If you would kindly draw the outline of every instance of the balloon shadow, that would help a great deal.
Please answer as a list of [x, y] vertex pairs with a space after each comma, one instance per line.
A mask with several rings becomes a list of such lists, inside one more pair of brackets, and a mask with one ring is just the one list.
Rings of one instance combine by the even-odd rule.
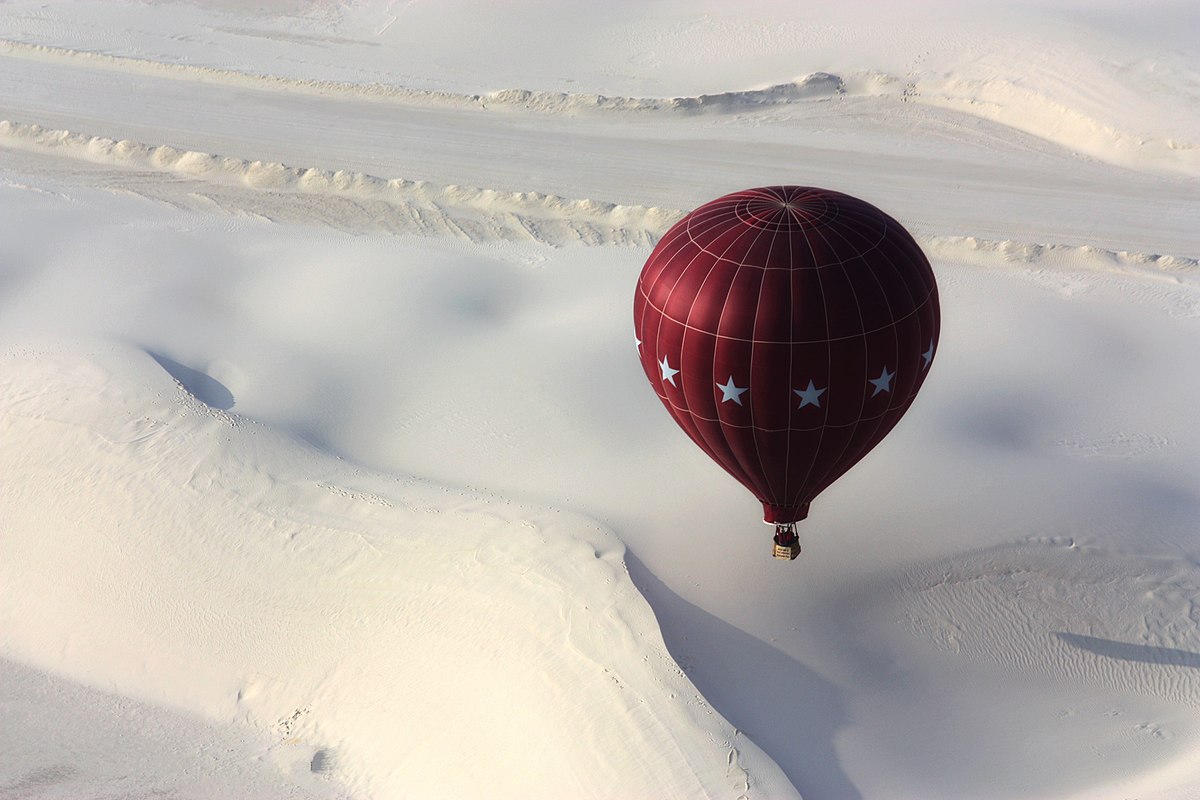
[[1083, 635], [1056, 631], [1055, 636], [1062, 641], [1077, 648], [1102, 656], [1132, 662], [1200, 669], [1200, 654], [1180, 649], [1132, 644]]
[[835, 686], [787, 654], [690, 603], [671, 590], [628, 550], [625, 556], [631, 578], [657, 616], [668, 651], [713, 708], [771, 757], [803, 796], [834, 800], [862, 800], [862, 796], [843, 772], [834, 746], [834, 736], [848, 721]]
[[191, 368], [153, 351], [146, 351], [154, 360], [188, 391], [205, 404], [220, 410], [227, 410], [233, 407], [235, 398], [227, 387], [207, 374]]

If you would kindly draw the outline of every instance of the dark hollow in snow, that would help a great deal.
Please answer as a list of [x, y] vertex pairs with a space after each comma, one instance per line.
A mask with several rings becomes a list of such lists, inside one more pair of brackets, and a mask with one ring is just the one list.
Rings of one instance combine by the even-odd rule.
[[160, 354], [148, 350], [152, 358], [188, 391], [205, 404], [220, 410], [227, 410], [233, 407], [236, 399], [225, 385], [203, 372], [193, 369]]
[[336, 762], [334, 752], [326, 749], [322, 749], [315, 752], [310, 763], [310, 771], [314, 773], [325, 773], [331, 771], [334, 767]]

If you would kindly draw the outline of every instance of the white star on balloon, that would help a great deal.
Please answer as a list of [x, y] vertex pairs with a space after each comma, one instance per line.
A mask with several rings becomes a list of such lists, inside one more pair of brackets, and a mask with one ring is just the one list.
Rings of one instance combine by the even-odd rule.
[[882, 370], [880, 377], [876, 379], [868, 379], [868, 382], [875, 386], [875, 389], [871, 396], [873, 397], [877, 395], [881, 392], [890, 392], [890, 383], [895, 374], [889, 372], [886, 366]]
[[748, 391], [749, 387], [740, 388], [735, 385], [731, 374], [725, 385], [715, 384], [723, 393], [722, 403], [732, 400], [738, 405], [742, 405], [741, 395]]
[[668, 362], [668, 358], [665, 354], [659, 365], [661, 370], [663, 381], [670, 382], [673, 386], [677, 386], [674, 379], [674, 375], [678, 374], [679, 370], [671, 368]]
[[927, 350], [921, 355], [924, 361], [922, 369], [928, 368], [931, 363], [934, 351], [933, 341], [931, 339]]
[[802, 408], [809, 404], [820, 408], [820, 397], [826, 392], [828, 387], [817, 389], [814, 383], [810, 378], [807, 388], [803, 390], [797, 389], [792, 391], [802, 399], [798, 408]]
[[635, 348], [640, 349], [640, 348], [642, 344], [642, 340], [641, 340], [635, 336], [634, 340], [635, 342]]

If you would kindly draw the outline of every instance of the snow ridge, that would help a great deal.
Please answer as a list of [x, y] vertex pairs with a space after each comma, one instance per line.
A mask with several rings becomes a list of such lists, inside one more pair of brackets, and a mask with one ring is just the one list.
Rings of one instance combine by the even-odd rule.
[[1178, 277], [1200, 274], [1200, 259], [1177, 255], [1142, 253], [1080, 245], [1045, 243], [1041, 244], [963, 236], [917, 236], [929, 252], [947, 259], [974, 260], [978, 255], [999, 256], [1006, 262], [1032, 264], [1068, 264], [1073, 268], [1169, 273]]
[[[843, 85], [843, 93], [855, 96], [891, 97], [906, 102], [946, 109], [993, 122], [1056, 144], [1070, 151], [1108, 163], [1133, 168], [1195, 176], [1200, 175], [1200, 144], [1194, 138], [1196, 129], [1153, 132], [1131, 129], [1104, 118], [1106, 105], [1075, 104], [1046, 89], [1044, 84], [1029, 85], [1027, 81], [999, 77], [969, 78], [952, 74], [897, 76], [875, 71], [847, 73]], [[1152, 90], [1171, 93], [1173, 102], [1188, 104], [1195, 100], [1187, 90], [1169, 86], [1130, 86], [1123, 87], [1126, 100]]]
[[482, 95], [473, 95], [467, 98], [482, 107], [495, 106], [554, 113], [570, 113], [588, 110], [650, 112], [700, 112], [711, 111], [725, 113], [786, 104], [816, 97], [827, 97], [844, 93], [845, 87], [840, 76], [818, 71], [790, 82], [781, 83], [759, 89], [723, 92], [686, 97], [662, 98], [614, 97], [596, 94], [551, 92], [516, 89], [498, 91]]
[[218, 82], [229, 85], [320, 94], [337, 94], [407, 104], [461, 108], [506, 109], [569, 114], [593, 111], [644, 112], [731, 112], [752, 108], [782, 105], [814, 97], [827, 97], [845, 92], [840, 76], [818, 72], [790, 81], [758, 89], [669, 98], [654, 98], [548, 91], [515, 88], [475, 94], [413, 88], [377, 83], [366, 84], [342, 81], [295, 78], [212, 67], [164, 62], [0, 39], [0, 54], [51, 61], [86, 61], [90, 66], [169, 78]]
[[[205, 182], [211, 189], [205, 197], [223, 210], [255, 213], [274, 218], [302, 217], [311, 220], [313, 208], [285, 206], [287, 198], [314, 194], [343, 205], [330, 211], [322, 221], [347, 229], [383, 228], [392, 232], [450, 236], [474, 242], [530, 240], [554, 246], [619, 244], [647, 246], [654, 244], [686, 211], [662, 207], [618, 204], [590, 198], [570, 198], [533, 191], [517, 192], [375, 176], [362, 172], [296, 166], [103, 137], [0, 119], [0, 143], [103, 164], [172, 174]], [[1176, 279], [1200, 276], [1200, 258], [1179, 255], [1134, 252], [1060, 243], [1033, 243], [966, 236], [916, 235], [917, 239], [931, 256], [958, 261], [993, 261], [1000, 256], [1005, 262], [1047, 266], [1062, 264], [1078, 269], [1172, 275]], [[137, 192], [156, 197], [153, 189], [140, 184]]]
[[[1200, 144], [1184, 131], [1170, 133], [1129, 130], [1102, 118], [1105, 108], [1074, 107], [1071, 101], [1018, 80], [999, 77], [979, 79], [951, 73], [899, 76], [871, 69], [839, 75], [821, 71], [762, 88], [669, 98], [620, 96], [514, 88], [475, 94], [383, 84], [290, 77], [207, 66], [166, 62], [0, 39], [0, 55], [62, 63], [85, 63], [92, 67], [179, 80], [199, 81], [259, 89], [345, 96], [411, 105], [575, 115], [590, 113], [655, 113], [659, 114], [736, 113], [843, 95], [904, 101], [939, 107], [990, 120], [1108, 163], [1172, 173], [1200, 176]], [[1165, 86], [1183, 103], [1190, 99], [1185, 90]]]
[[[439, 186], [423, 181], [380, 177], [356, 171], [299, 167], [126, 140], [117, 140], [0, 119], [0, 141], [20, 147], [54, 152], [71, 158], [178, 175], [220, 186], [250, 189], [268, 196], [312, 194], [354, 202], [357, 215], [367, 219], [379, 223], [378, 213], [387, 210], [383, 227], [394, 232], [450, 235], [472, 241], [530, 240], [553, 245], [581, 242], [589, 244], [652, 244], [683, 212], [673, 209], [622, 205], [590, 199], [574, 199], [536, 192], [515, 192], [453, 185]], [[261, 206], [250, 209], [262, 214]]]

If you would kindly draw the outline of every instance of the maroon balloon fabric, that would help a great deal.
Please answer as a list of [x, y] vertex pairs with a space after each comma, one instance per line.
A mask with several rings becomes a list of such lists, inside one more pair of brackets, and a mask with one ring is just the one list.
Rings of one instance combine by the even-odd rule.
[[785, 523], [805, 519], [811, 500], [856, 463], [892, 429], [912, 403], [932, 363], [938, 342], [940, 313], [934, 274], [919, 247], [898, 222], [866, 202], [838, 192], [809, 187], [773, 186], [732, 193], [697, 208], [672, 227], [655, 248], [641, 272], [634, 303], [635, 334], [643, 369], [667, 410], [694, 442], [763, 502], [765, 521]]

